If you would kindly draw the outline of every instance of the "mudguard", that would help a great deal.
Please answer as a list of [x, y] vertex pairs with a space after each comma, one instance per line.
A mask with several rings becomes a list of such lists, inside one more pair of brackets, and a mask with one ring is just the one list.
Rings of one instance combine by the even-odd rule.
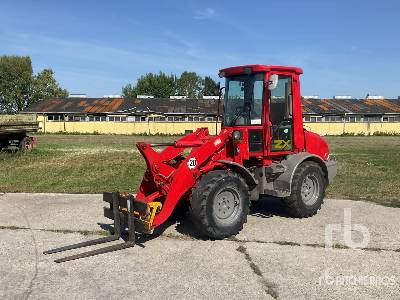
[[272, 183], [272, 185], [265, 184], [266, 188], [265, 193], [273, 195], [279, 197], [288, 197], [291, 193], [291, 189], [293, 177], [295, 172], [297, 168], [302, 162], [307, 161], [314, 161], [320, 165], [324, 173], [324, 175], [328, 183], [332, 182], [333, 178], [336, 174], [337, 170], [337, 164], [336, 160], [329, 160], [325, 161], [318, 156], [307, 152], [300, 152], [302, 153], [292, 154], [287, 156], [286, 159], [281, 161], [279, 165], [282, 165], [284, 170]]
[[258, 184], [258, 182], [250, 171], [242, 165], [235, 162], [224, 160], [218, 160], [217, 162], [221, 163], [227, 166], [234, 171], [241, 175], [245, 180], [248, 186], [250, 191], [254, 189]]

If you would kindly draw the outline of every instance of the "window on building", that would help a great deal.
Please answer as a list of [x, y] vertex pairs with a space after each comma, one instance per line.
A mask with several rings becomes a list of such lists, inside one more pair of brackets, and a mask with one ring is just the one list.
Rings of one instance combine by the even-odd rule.
[[340, 116], [325, 116], [325, 122], [342, 122], [342, 117]]
[[94, 117], [95, 121], [100, 121], [100, 116], [96, 116]]
[[396, 116], [383, 116], [382, 118], [383, 122], [396, 122], [400, 120], [400, 117]]
[[106, 121], [106, 116], [101, 116], [100, 119], [100, 121]]
[[159, 116], [155, 117], [154, 116], [154, 121], [158, 122], [165, 121], [165, 117]]
[[168, 122], [169, 121], [173, 121], [174, 119], [174, 118], [170, 116], [171, 117], [167, 117]]
[[346, 118], [346, 122], [350, 122], [352, 123], [357, 122], [361, 122], [362, 120], [361, 116], [349, 116]]
[[135, 122], [145, 122], [146, 120], [146, 116], [135, 116], [134, 118]]
[[64, 121], [64, 115], [48, 115], [47, 118], [48, 121]]
[[379, 116], [365, 116], [364, 118], [364, 122], [379, 122], [381, 121], [381, 117]]

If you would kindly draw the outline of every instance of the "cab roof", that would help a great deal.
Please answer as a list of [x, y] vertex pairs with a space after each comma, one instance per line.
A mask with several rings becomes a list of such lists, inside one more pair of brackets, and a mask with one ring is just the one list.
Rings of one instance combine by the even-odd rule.
[[299, 75], [303, 73], [302, 69], [298, 67], [284, 66], [267, 65], [255, 64], [251, 64], [247, 65], [244, 65], [226, 68], [220, 70], [219, 72], [224, 74], [222, 77], [225, 76], [237, 75], [239, 74], [246, 73], [245, 69], [250, 68], [252, 72], [263, 72], [276, 71], [291, 72], [295, 73]]

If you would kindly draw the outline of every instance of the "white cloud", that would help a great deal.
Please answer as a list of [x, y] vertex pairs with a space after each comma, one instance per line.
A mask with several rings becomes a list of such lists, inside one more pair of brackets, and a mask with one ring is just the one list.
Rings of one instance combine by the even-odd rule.
[[200, 9], [195, 11], [194, 19], [201, 20], [209, 19], [213, 17], [215, 14], [215, 9], [211, 8], [207, 8], [203, 9]]

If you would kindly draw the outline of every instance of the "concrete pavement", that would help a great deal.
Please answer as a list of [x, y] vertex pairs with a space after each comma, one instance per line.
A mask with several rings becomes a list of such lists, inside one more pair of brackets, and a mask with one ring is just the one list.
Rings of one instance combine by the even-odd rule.
[[[48, 256], [43, 255], [42, 251], [58, 246], [95, 238], [105, 232], [111, 222], [103, 217], [101, 195], [41, 194], [0, 194], [0, 299], [76, 298], [80, 299], [137, 298], [142, 297], [166, 299], [182, 298], [307, 299], [326, 298], [335, 299], [398, 298], [400, 294], [400, 209], [384, 207], [369, 203], [344, 200], [327, 200], [322, 209], [315, 217], [304, 219], [292, 219], [286, 215], [279, 201], [272, 199], [264, 200], [252, 210], [244, 229], [238, 236], [221, 241], [211, 241], [200, 237], [191, 223], [189, 214], [182, 222], [165, 224], [156, 234], [160, 236], [144, 241], [144, 248], [138, 246], [120, 251], [56, 265], [53, 259], [80, 252], [86, 248]], [[369, 241], [363, 250], [348, 248], [344, 232], [344, 210], [351, 213], [351, 238], [354, 243], [361, 243], [365, 237], [354, 225], [359, 224], [368, 230]], [[332, 233], [333, 250], [324, 248], [326, 227], [329, 223], [337, 230]]]

